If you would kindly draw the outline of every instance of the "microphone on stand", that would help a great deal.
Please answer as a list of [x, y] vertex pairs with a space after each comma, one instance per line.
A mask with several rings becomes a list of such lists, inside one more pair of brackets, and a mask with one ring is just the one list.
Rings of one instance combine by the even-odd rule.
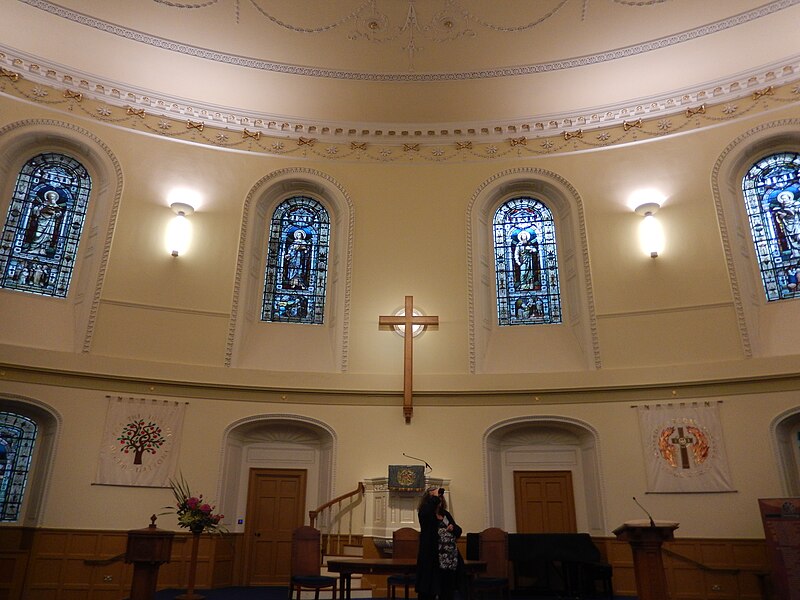
[[407, 454], [403, 452], [403, 456], [419, 461], [424, 463], [427, 470], [431, 472], [432, 468], [428, 462], [423, 459], [407, 455]]
[[645, 513], [648, 516], [651, 528], [652, 527], [656, 527], [656, 525], [651, 514], [647, 511], [643, 505], [639, 503], [635, 496], [634, 495], [633, 500]]

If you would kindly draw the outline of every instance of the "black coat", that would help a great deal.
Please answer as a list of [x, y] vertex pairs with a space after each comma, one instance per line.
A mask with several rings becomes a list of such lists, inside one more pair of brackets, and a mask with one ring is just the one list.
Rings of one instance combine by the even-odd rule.
[[[415, 589], [418, 594], [437, 595], [441, 592], [441, 579], [439, 571], [439, 564], [438, 547], [439, 541], [438, 528], [440, 522], [436, 515], [439, 498], [435, 498], [430, 501], [425, 502], [418, 512], [420, 527], [419, 547], [417, 561], [416, 584]], [[461, 536], [462, 531], [448, 511], [442, 511], [454, 528], [453, 533], [456, 539]], [[459, 568], [456, 575], [463, 573], [463, 563], [459, 554]]]

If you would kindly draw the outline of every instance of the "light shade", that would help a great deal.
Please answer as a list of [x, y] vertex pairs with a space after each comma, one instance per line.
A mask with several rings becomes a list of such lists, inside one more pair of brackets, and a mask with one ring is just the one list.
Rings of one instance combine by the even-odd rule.
[[644, 217], [639, 229], [639, 239], [642, 250], [652, 258], [656, 258], [663, 251], [665, 239], [663, 229], [659, 221], [655, 219], [654, 214], [660, 207], [659, 203], [650, 202], [641, 205], [636, 208], [636, 212]]
[[169, 224], [167, 229], [166, 238], [167, 248], [173, 257], [177, 257], [185, 253], [188, 249], [191, 241], [192, 233], [192, 229], [191, 224], [186, 217], [194, 212], [194, 208], [190, 205], [176, 201], [169, 206], [177, 214]]

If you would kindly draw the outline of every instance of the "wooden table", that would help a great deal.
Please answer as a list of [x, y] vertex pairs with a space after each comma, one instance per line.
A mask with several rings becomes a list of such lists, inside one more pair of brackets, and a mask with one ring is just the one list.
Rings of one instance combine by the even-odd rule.
[[[351, 600], [351, 578], [353, 574], [392, 575], [396, 574], [407, 575], [416, 573], [416, 559], [386, 558], [344, 558], [338, 559], [328, 558], [327, 563], [327, 571], [339, 573], [340, 581], [340, 600]], [[475, 574], [486, 571], [486, 562], [468, 560], [464, 562], [470, 581]]]

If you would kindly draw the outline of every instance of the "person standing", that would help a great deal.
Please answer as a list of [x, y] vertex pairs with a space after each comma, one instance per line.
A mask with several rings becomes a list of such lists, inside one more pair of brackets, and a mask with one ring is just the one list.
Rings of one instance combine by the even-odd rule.
[[418, 515], [420, 526], [420, 532], [415, 589], [420, 600], [452, 600], [464, 572], [462, 559], [456, 545], [456, 540], [460, 537], [462, 530], [448, 511], [443, 488], [427, 488], [418, 505]]

